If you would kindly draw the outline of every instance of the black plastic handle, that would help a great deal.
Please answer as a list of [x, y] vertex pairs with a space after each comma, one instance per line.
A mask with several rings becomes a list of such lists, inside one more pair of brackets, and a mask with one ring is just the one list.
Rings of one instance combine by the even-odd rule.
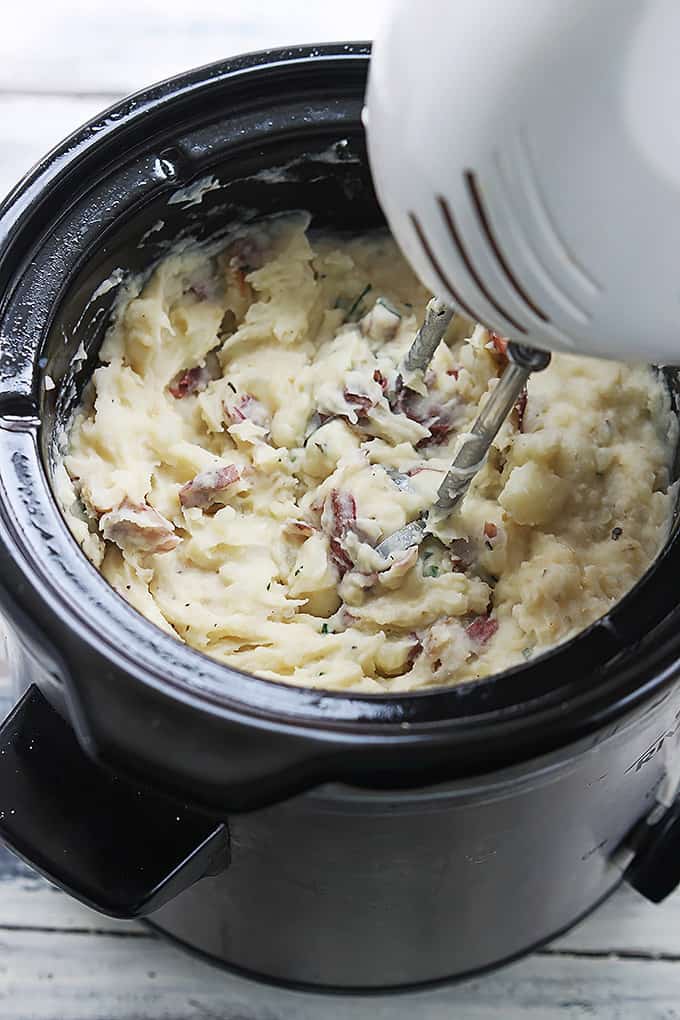
[[660, 903], [680, 885], [680, 799], [677, 799], [658, 821], [651, 825], [646, 822], [641, 823], [633, 834], [630, 842], [636, 852], [625, 873], [625, 878], [639, 893], [652, 902]]
[[51, 881], [96, 910], [115, 917], [132, 918], [149, 914], [206, 874], [214, 874], [228, 865], [229, 853], [227, 826], [154, 792], [150, 792], [103, 770], [83, 752], [71, 727], [33, 685], [0, 727], [0, 840]]

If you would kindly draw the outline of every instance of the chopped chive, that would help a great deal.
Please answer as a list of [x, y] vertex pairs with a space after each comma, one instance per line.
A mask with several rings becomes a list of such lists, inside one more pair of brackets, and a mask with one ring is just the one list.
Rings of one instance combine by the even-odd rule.
[[436, 565], [432, 565], [428, 567], [423, 571], [423, 576], [432, 577], [437, 577], [439, 574], [439, 567]]
[[352, 317], [357, 310], [360, 304], [368, 292], [372, 289], [372, 285], [369, 282], [366, 286], [354, 301], [346, 315], [346, 321], [352, 321]]
[[321, 628], [321, 633], [325, 635], [327, 635], [329, 632], [327, 623], [324, 623]]
[[377, 298], [376, 303], [380, 305], [396, 316], [398, 316], [401, 320], [401, 314], [394, 304], [388, 299], [382, 296]]

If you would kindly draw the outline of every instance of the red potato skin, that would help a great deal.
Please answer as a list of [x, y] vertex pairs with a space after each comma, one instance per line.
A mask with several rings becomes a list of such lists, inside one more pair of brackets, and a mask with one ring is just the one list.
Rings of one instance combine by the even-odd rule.
[[103, 516], [100, 521], [100, 528], [105, 539], [114, 543], [126, 552], [163, 553], [170, 552], [180, 544], [181, 540], [174, 532], [173, 525], [154, 509], [146, 504], [137, 504], [125, 499], [113, 510]]
[[352, 392], [345, 389], [344, 394], [344, 399], [353, 407], [354, 407], [359, 418], [365, 417], [368, 413], [375, 405], [375, 401], [367, 395]]
[[229, 487], [241, 478], [241, 470], [232, 463], [223, 467], [200, 473], [192, 480], [184, 485], [179, 491], [179, 502], [183, 508], [192, 508], [209, 509]]
[[341, 576], [353, 568], [353, 562], [344, 548], [341, 541], [351, 528], [356, 519], [356, 503], [354, 497], [349, 493], [336, 489], [332, 489], [325, 502], [322, 517], [322, 525], [328, 534], [331, 557]]
[[224, 408], [226, 418], [230, 421], [235, 424], [248, 420], [261, 427], [266, 428], [270, 425], [270, 414], [266, 407], [256, 398], [250, 394], [246, 393], [241, 395], [233, 406]]
[[493, 347], [494, 352], [497, 356], [498, 360], [505, 364], [508, 360], [507, 354], [508, 340], [500, 334], [494, 331], [489, 331], [489, 340]]
[[197, 366], [191, 369], [185, 370], [178, 374], [171, 382], [168, 387], [170, 394], [176, 399], [182, 399], [201, 391], [206, 388], [210, 379], [210, 374], [205, 366]]
[[497, 620], [488, 616], [479, 616], [471, 623], [466, 628], [466, 632], [469, 638], [480, 648], [485, 646], [496, 633], [499, 625]]
[[448, 408], [431, 398], [424, 397], [405, 386], [400, 375], [396, 382], [394, 393], [390, 402], [391, 408], [394, 413], [400, 413], [429, 429], [431, 437], [426, 437], [417, 444], [418, 448], [429, 445], [442, 445], [454, 429], [454, 421]]

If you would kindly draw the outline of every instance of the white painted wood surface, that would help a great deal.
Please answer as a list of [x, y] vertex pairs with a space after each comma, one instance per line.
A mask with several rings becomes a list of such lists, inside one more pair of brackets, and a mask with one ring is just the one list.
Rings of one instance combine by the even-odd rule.
[[[648, 904], [630, 890], [623, 890], [587, 921], [543, 951], [492, 975], [451, 988], [390, 999], [335, 999], [271, 989], [225, 974], [179, 952], [138, 924], [112, 921], [88, 910], [53, 888], [0, 848], [0, 1020], [314, 1020], [412, 1020], [572, 1020], [595, 1017], [604, 1020], [680, 1020], [680, 893], [658, 908]], [[5, 4], [0, 42], [0, 196], [63, 136], [123, 94], [190, 67], [239, 52], [267, 46], [371, 36], [387, 0], [344, 0], [340, 5], [313, 5], [304, 0], [252, 0], [245, 6], [222, 0], [82, 0], [24, 0], [23, 4]], [[0, 662], [0, 717], [9, 702]]]
[[17, 94], [4, 94], [0, 93], [0, 199], [4, 196], [28, 170], [59, 142], [112, 101], [101, 97], [79, 96], [41, 96]]
[[3, 5], [3, 31], [0, 35], [0, 90], [71, 94], [84, 92], [113, 95], [125, 93], [185, 70], [236, 54], [270, 47], [329, 41], [372, 38], [387, 0], [343, 0], [339, 4], [311, 3], [307, 0], [250, 0], [246, 3], [211, 0], [94, 0], [26, 0], [22, 3]]

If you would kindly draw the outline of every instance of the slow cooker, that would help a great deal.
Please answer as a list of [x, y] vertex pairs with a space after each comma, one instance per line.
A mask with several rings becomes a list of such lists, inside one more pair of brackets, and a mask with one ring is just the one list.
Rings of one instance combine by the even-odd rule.
[[626, 878], [650, 899], [661, 900], [680, 880], [680, 749], [680, 616], [676, 595], [680, 550], [676, 527], [660, 557], [632, 592], [583, 634], [532, 661], [476, 683], [403, 695], [366, 696], [293, 688], [245, 675], [212, 661], [157, 629], [117, 596], [82, 554], [62, 519], [54, 493], [54, 472], [66, 424], [89, 375], [126, 274], [147, 271], [176, 242], [215, 238], [261, 214], [297, 208], [310, 210], [315, 226], [357, 231], [383, 223], [371, 184], [360, 117], [369, 57], [367, 44], [337, 44], [248, 55], [177, 77], [115, 105], [55, 149], [12, 192], [0, 210], [0, 601], [11, 631], [9, 650], [19, 701], [0, 730], [0, 839], [52, 881], [99, 911], [118, 917], [141, 917], [172, 938], [230, 967], [280, 983], [366, 991], [422, 984], [466, 975], [511, 959], [566, 930]]

